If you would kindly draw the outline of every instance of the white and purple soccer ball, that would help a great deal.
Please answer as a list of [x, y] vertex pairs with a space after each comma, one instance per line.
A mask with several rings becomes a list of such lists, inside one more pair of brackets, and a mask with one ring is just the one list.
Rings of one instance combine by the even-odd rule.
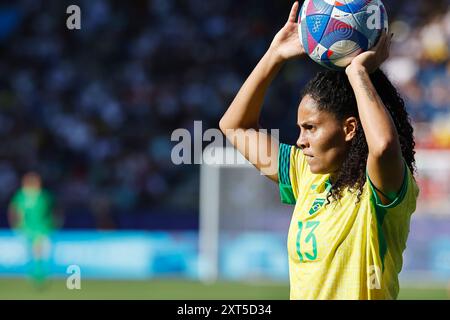
[[351, 63], [352, 59], [359, 54], [372, 48], [377, 42], [383, 30], [388, 30], [388, 20], [385, 8], [381, 0], [342, 0], [338, 1], [330, 0], [305, 0], [299, 15], [299, 32], [300, 40], [307, 54], [316, 62], [330, 69], [337, 70], [342, 70]]

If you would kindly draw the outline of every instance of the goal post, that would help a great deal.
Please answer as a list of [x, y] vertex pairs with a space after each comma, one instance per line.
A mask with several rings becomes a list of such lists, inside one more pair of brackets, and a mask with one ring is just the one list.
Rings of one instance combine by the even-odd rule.
[[[203, 159], [200, 170], [199, 262], [199, 276], [202, 281], [210, 283], [230, 273], [236, 274], [237, 279], [251, 273], [256, 277], [264, 278], [273, 274], [276, 278], [278, 273], [286, 273], [284, 265], [288, 263], [285, 256], [277, 257], [285, 254], [285, 243], [291, 215], [292, 207], [280, 204], [278, 185], [263, 175], [233, 147], [207, 147], [203, 153]], [[225, 258], [226, 267], [221, 262], [221, 256], [231, 251], [235, 252], [233, 256], [240, 261], [233, 264]], [[259, 261], [252, 266], [250, 256]], [[228, 270], [232, 269], [237, 271], [220, 272], [222, 267]], [[277, 261], [272, 261], [271, 254], [276, 257]], [[277, 242], [272, 244], [270, 239], [275, 238]]]

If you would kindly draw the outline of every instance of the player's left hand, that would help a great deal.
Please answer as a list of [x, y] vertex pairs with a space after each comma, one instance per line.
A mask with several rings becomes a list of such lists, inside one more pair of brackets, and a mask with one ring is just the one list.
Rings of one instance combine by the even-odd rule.
[[377, 44], [371, 49], [367, 51], [360, 54], [353, 59], [351, 63], [346, 69], [347, 74], [353, 69], [358, 69], [362, 68], [366, 70], [369, 74], [374, 72], [380, 67], [383, 62], [389, 58], [389, 55], [392, 37], [393, 37], [393, 32], [388, 36], [386, 31], [383, 31], [379, 40]]

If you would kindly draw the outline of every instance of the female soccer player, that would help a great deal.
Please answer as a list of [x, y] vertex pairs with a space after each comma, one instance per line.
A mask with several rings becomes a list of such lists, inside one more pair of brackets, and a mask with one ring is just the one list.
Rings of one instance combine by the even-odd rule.
[[[402, 254], [406, 246], [411, 216], [415, 209], [418, 190], [414, 177], [414, 146], [413, 131], [402, 99], [379, 67], [388, 57], [392, 35], [383, 34], [374, 49], [356, 56], [344, 72], [325, 71], [320, 73], [306, 86], [298, 109], [297, 124], [301, 130], [295, 147], [286, 145], [259, 130], [258, 119], [267, 88], [286, 60], [306, 56], [298, 37], [298, 25], [295, 21], [299, 4], [295, 2], [285, 25], [276, 35], [268, 50], [245, 82], [220, 122], [220, 128], [235, 147], [264, 174], [279, 184], [282, 202], [295, 205], [288, 236], [288, 249], [291, 299], [396, 299], [399, 290], [398, 275], [402, 267]], [[261, 160], [267, 157], [271, 160], [268, 165]]]

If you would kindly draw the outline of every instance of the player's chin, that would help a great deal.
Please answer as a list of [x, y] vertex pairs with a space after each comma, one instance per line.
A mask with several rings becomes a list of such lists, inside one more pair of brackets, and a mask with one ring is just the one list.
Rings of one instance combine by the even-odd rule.
[[312, 174], [327, 174], [331, 172], [328, 168], [319, 163], [314, 163], [314, 161], [313, 161], [309, 163], [309, 167]]
[[310, 170], [312, 174], [324, 174], [323, 172], [323, 168], [319, 165], [311, 163], [309, 165]]

